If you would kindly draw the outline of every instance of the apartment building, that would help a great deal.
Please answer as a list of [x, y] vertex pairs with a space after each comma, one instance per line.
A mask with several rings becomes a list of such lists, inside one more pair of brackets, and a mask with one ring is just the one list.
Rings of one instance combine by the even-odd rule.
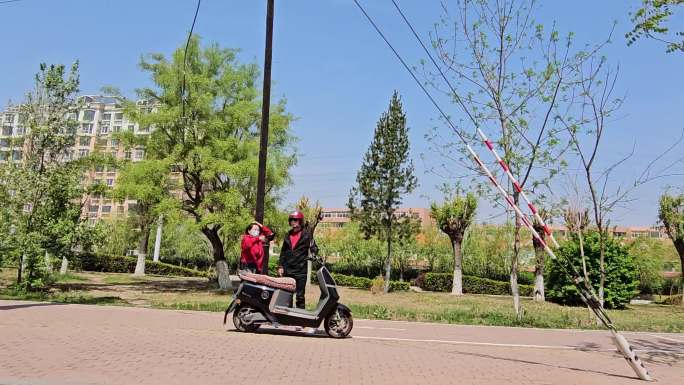
[[[75, 144], [67, 156], [68, 159], [77, 159], [95, 153], [108, 154], [117, 159], [128, 159], [132, 161], [138, 161], [144, 159], [144, 150], [140, 148], [125, 149], [113, 135], [118, 132], [129, 131], [137, 135], [150, 135], [151, 127], [140, 127], [137, 123], [128, 120], [125, 116], [119, 98], [95, 95], [86, 95], [79, 98], [82, 106], [73, 118], [79, 122]], [[0, 162], [20, 162], [23, 157], [25, 129], [21, 124], [19, 106], [8, 106], [0, 115]], [[102, 196], [89, 196], [84, 211], [90, 222], [117, 215], [127, 215], [129, 209], [136, 201], [117, 202]], [[87, 184], [98, 182], [111, 186], [115, 185], [118, 174], [116, 167], [99, 166], [84, 175], [83, 181]], [[151, 110], [152, 107], [147, 105], [143, 102], [138, 102], [139, 108]]]
[[[351, 221], [351, 211], [347, 208], [324, 208], [322, 211], [322, 219], [320, 223], [321, 227], [336, 228], [341, 228], [347, 223]], [[434, 225], [434, 221], [430, 215], [429, 209], [425, 208], [398, 208], [395, 215], [399, 218], [410, 216], [419, 220], [422, 226]]]

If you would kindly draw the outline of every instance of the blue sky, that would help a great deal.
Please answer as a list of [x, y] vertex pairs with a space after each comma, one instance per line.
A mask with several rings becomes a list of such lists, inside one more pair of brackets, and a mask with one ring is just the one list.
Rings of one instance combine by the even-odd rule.
[[[293, 126], [302, 158], [292, 174], [296, 184], [288, 190], [284, 203], [289, 204], [302, 194], [318, 199], [327, 207], [339, 207], [344, 205], [379, 115], [385, 109], [394, 88], [402, 94], [411, 132], [412, 147], [420, 188], [405, 200], [405, 206], [424, 207], [442, 196], [435, 187], [446, 181], [426, 170], [444, 161], [431, 152], [424, 136], [436, 123], [437, 113], [350, 0], [288, 1], [276, 0], [276, 13], [273, 68], [274, 96], [287, 98], [289, 110], [299, 118]], [[24, 0], [19, 2], [0, 5], [0, 31], [3, 59], [0, 64], [0, 102], [19, 101], [32, 86], [32, 80], [40, 62], [65, 63], [81, 60], [82, 93], [97, 93], [103, 85], [115, 85], [131, 97], [135, 88], [149, 85], [149, 78], [136, 67], [141, 55], [152, 52], [169, 53], [185, 41], [196, 3], [192, 0], [100, 1], [84, 0]], [[664, 54], [663, 46], [645, 40], [632, 47], [627, 47], [622, 37], [630, 26], [628, 12], [641, 1], [576, 1], [543, 1], [535, 19], [548, 25], [555, 21], [561, 31], [575, 31], [578, 42], [596, 43], [609, 32], [613, 20], [618, 23], [612, 44], [605, 51], [610, 60], [620, 64], [621, 72], [618, 89], [628, 97], [618, 119], [610, 125], [611, 132], [606, 138], [605, 163], [618, 158], [637, 144], [635, 156], [614, 174], [615, 183], [628, 180], [637, 169], [680, 135], [683, 114], [684, 54]], [[241, 60], [263, 64], [265, 1], [203, 0], [195, 30], [205, 43], [216, 42], [225, 47], [241, 48]], [[395, 12], [389, 0], [365, 0], [366, 6], [410, 63], [417, 64], [424, 55]], [[638, 190], [630, 207], [615, 214], [613, 223], [650, 225], [656, 222], [657, 197], [667, 185], [682, 185], [681, 178], [659, 180]], [[439, 1], [402, 0], [401, 4], [419, 32], [425, 36], [440, 16]], [[482, 211], [482, 218], [494, 212], [486, 207]], [[444, 105], [452, 113], [457, 114], [455, 107]], [[419, 157], [425, 153], [426, 165]]]

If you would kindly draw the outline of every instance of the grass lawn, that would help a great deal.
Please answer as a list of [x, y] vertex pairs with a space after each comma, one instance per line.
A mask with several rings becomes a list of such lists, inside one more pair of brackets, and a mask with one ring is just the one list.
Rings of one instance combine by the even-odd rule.
[[[523, 316], [517, 320], [513, 311], [511, 298], [503, 296], [468, 295], [456, 297], [446, 293], [416, 292], [401, 292], [376, 295], [367, 290], [340, 287], [341, 302], [349, 306], [357, 318], [418, 321], [463, 324], [555, 328], [601, 329], [589, 317], [589, 311], [585, 308], [562, 306], [550, 303], [536, 303], [527, 298], [522, 298]], [[170, 309], [197, 310], [223, 312], [231, 300], [230, 295], [217, 290], [214, 284], [203, 278], [170, 277], [156, 276], [134, 277], [129, 274], [91, 273], [78, 273], [69, 275], [66, 280], [60, 279], [47, 292], [27, 295], [13, 292], [5, 287], [16, 278], [16, 269], [1, 269], [0, 274], [0, 299], [22, 299], [76, 303], [139, 306]], [[626, 310], [608, 311], [619, 330], [663, 332], [684, 332], [684, 308], [680, 306], [654, 305], [632, 305]], [[307, 305], [314, 308], [320, 293], [315, 285], [307, 294]]]

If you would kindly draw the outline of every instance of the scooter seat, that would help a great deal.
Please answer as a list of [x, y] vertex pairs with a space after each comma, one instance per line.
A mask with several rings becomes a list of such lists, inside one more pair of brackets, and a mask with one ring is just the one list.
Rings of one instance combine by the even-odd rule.
[[277, 278], [279, 277], [271, 277], [266, 275], [256, 274], [248, 272], [240, 272], [239, 275], [241, 279], [247, 281], [278, 289], [285, 290], [291, 292], [295, 292], [296, 288], [296, 283], [295, 279], [287, 277]]

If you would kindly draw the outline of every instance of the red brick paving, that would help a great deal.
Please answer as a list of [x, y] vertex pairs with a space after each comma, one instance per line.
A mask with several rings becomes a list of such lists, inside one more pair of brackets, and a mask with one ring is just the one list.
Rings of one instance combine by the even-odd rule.
[[[255, 334], [240, 333], [224, 329], [220, 313], [156, 310], [151, 309], [0, 301], [0, 384], [73, 385], [98, 384], [321, 384], [564, 384], [641, 384], [621, 357], [615, 354], [606, 332], [565, 331], [355, 320], [354, 338], [334, 340], [320, 336], [307, 336], [282, 330], [268, 330]], [[684, 384], [684, 334], [628, 333], [627, 337], [633, 342], [659, 384]]]

